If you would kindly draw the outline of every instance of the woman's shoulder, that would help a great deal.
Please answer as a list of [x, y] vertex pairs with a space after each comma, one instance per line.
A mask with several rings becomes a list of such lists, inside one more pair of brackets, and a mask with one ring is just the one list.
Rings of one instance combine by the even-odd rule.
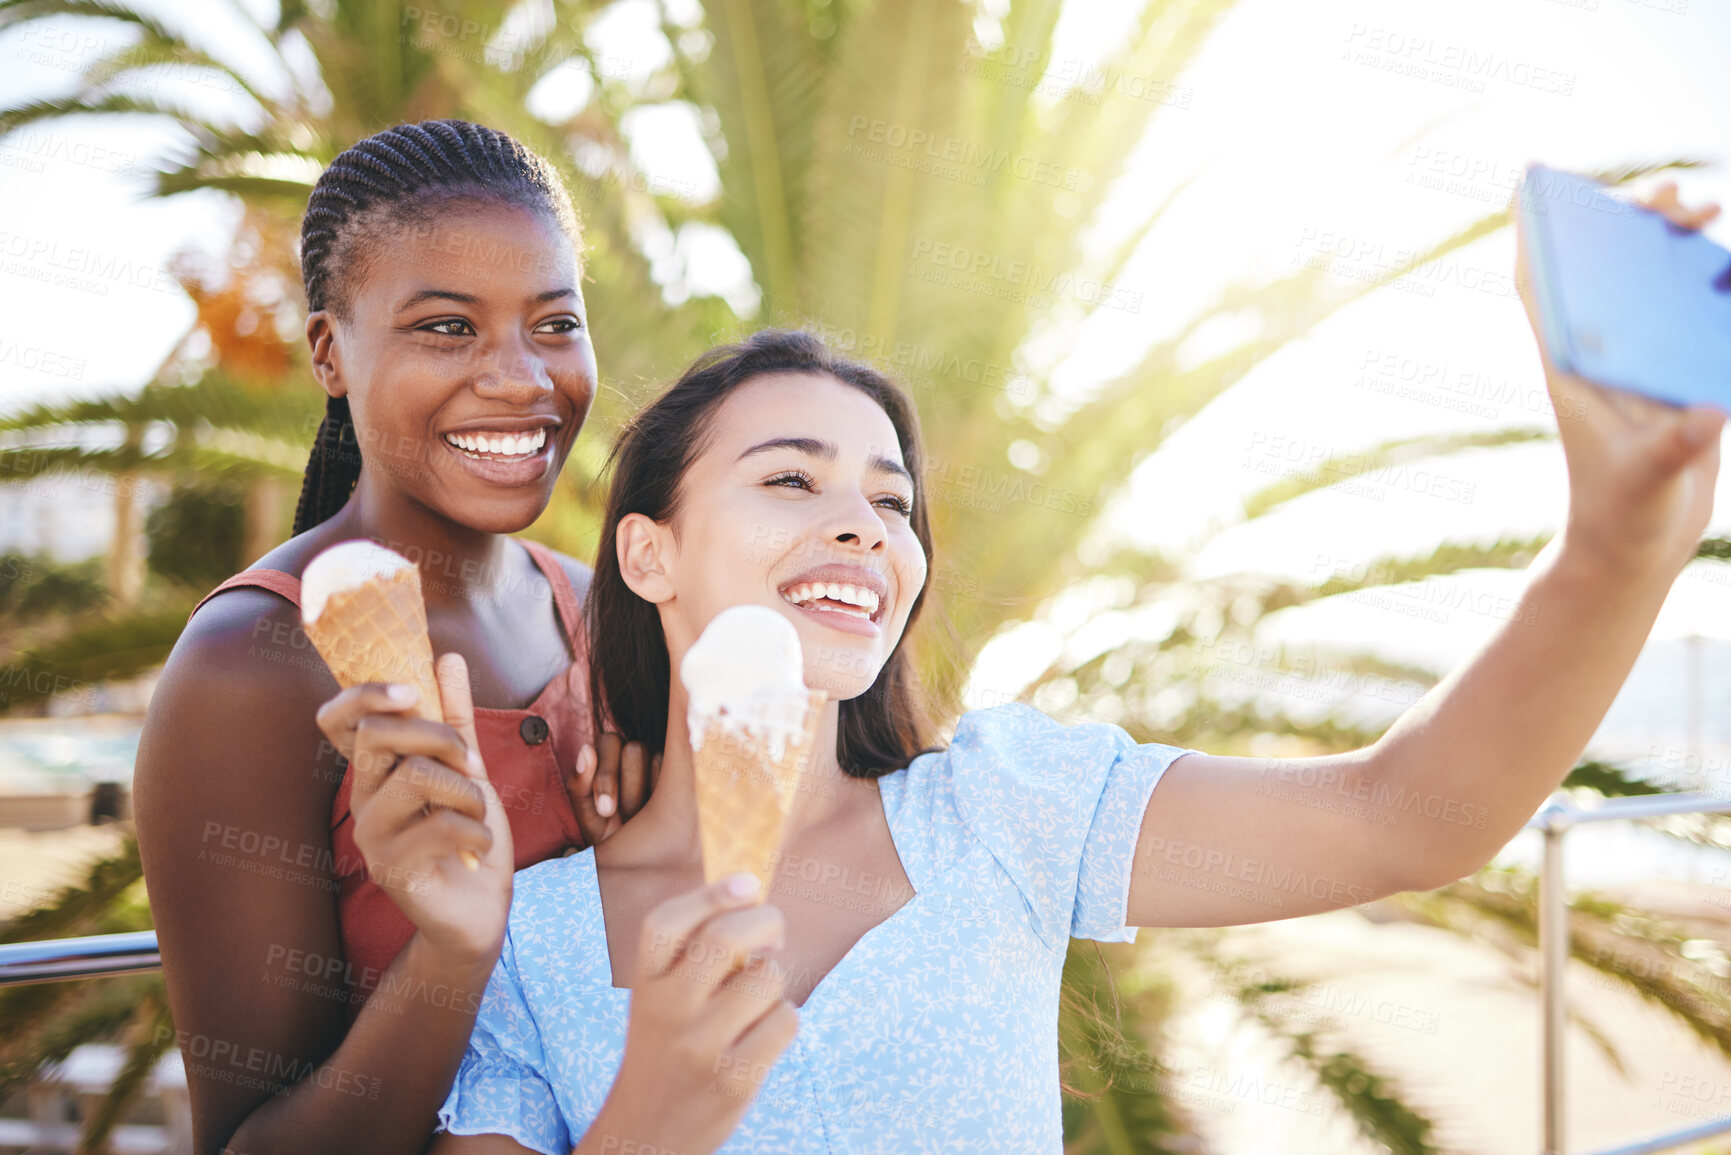
[[1062, 763], [1074, 756], [1115, 752], [1132, 743], [1127, 733], [1120, 726], [1099, 722], [1065, 723], [1026, 703], [1012, 702], [995, 706], [968, 710], [960, 716], [946, 754], [952, 762], [985, 760], [996, 764], [998, 769], [1018, 767], [1036, 771], [1050, 767], [1055, 757]]
[[283, 737], [282, 728], [272, 725], [278, 719], [293, 719], [293, 733], [311, 733], [317, 706], [337, 693], [337, 683], [305, 634], [294, 591], [306, 563], [322, 549], [341, 538], [326, 523], [282, 543], [241, 572], [282, 574], [292, 581], [266, 577], [269, 585], [237, 585], [211, 592], [190, 617], [174, 645], [153, 698], [149, 729], [190, 715], [206, 728], [222, 717], [251, 718], [247, 731], [273, 742]]
[[304, 633], [298, 606], [282, 595], [264, 588], [243, 586], [222, 591], [198, 609], [182, 631], [171, 652], [163, 674], [166, 688], [186, 682], [201, 694], [242, 695], [265, 693], [279, 695], [299, 689], [321, 701], [335, 692], [336, 684]]

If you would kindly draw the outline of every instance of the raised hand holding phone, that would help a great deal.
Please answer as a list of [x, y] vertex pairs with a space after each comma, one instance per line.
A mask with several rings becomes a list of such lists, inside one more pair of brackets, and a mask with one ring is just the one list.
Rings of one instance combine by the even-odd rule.
[[[1680, 406], [1588, 380], [1560, 367], [1549, 344], [1533, 276], [1535, 214], [1517, 211], [1518, 276], [1523, 304], [1536, 336], [1568, 466], [1570, 498], [1565, 534], [1573, 541], [1596, 552], [1608, 564], [1642, 570], [1655, 567], [1675, 573], [1693, 557], [1711, 514], [1725, 414], [1707, 403]], [[1718, 215], [1717, 204], [1686, 210], [1679, 202], [1675, 184], [1666, 183], [1641, 204], [1683, 229], [1697, 229]], [[1551, 340], [1560, 339], [1552, 325]]]

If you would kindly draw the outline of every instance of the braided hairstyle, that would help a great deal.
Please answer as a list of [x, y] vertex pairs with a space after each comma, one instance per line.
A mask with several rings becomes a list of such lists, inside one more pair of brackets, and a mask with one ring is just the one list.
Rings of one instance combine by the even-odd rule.
[[[388, 223], [422, 223], [453, 202], [480, 200], [513, 205], [548, 214], [577, 245], [580, 237], [579, 223], [566, 188], [550, 163], [502, 132], [462, 120], [437, 120], [395, 126], [362, 140], [338, 155], [314, 185], [302, 223], [300, 257], [308, 311], [329, 310], [340, 318], [348, 318], [353, 288], [376, 249], [377, 231]], [[334, 515], [346, 503], [361, 475], [362, 457], [347, 398], [329, 397], [305, 471], [293, 529], [296, 536]]]

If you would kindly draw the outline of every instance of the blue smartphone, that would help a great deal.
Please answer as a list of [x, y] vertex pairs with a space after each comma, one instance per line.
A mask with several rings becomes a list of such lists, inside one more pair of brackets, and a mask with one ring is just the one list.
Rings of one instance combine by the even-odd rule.
[[1639, 393], [1675, 405], [1710, 405], [1731, 415], [1731, 253], [1696, 231], [1683, 230], [1658, 213], [1611, 194], [1603, 182], [1533, 164], [1527, 168], [1517, 203], [1527, 233], [1533, 294], [1547, 350], [1557, 367], [1594, 382]]

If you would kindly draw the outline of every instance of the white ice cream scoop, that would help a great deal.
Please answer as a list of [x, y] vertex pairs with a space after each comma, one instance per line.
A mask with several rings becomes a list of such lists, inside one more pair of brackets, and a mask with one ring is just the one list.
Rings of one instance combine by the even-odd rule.
[[363, 538], [340, 543], [322, 552], [307, 565], [302, 575], [301, 600], [303, 621], [317, 621], [331, 595], [357, 588], [368, 581], [389, 575], [403, 568], [413, 568], [413, 563], [398, 553]]
[[763, 605], [749, 604], [731, 607], [716, 615], [681, 660], [680, 676], [688, 696], [687, 718], [693, 751], [701, 749], [704, 734], [713, 721], [726, 731], [752, 737], [764, 743], [772, 758], [780, 758], [787, 745], [802, 740], [809, 697], [804, 678], [803, 654], [795, 627], [781, 614]]

